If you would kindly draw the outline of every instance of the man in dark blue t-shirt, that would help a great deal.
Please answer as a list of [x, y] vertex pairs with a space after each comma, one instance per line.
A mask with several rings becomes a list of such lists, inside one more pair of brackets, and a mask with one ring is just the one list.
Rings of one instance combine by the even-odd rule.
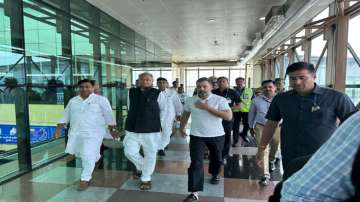
[[[227, 78], [225, 77], [219, 77], [217, 80], [218, 88], [212, 91], [212, 93], [223, 97], [226, 98], [229, 105], [232, 108], [239, 105], [240, 101], [240, 97], [238, 93], [236, 91], [229, 88], [229, 82]], [[231, 134], [233, 126], [233, 120], [229, 121], [223, 120], [222, 123], [225, 133], [225, 139], [224, 146], [222, 154], [224, 160], [229, 154], [229, 152], [231, 144]]]

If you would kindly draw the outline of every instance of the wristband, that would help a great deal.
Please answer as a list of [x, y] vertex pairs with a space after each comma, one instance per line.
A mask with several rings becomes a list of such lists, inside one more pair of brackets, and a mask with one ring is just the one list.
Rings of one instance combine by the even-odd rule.
[[260, 145], [259, 144], [258, 148], [265, 150], [266, 148], [266, 146]]

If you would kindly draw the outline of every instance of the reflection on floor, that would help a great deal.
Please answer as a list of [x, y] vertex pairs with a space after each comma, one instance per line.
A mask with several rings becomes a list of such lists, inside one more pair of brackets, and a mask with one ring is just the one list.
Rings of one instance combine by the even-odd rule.
[[[76, 191], [76, 187], [80, 179], [81, 167], [80, 169], [81, 161], [68, 156], [45, 167], [23, 176], [4, 185], [0, 186], [0, 202], [7, 201], [52, 201], [57, 202], [70, 201], [79, 202], [84, 201], [88, 202], [93, 201], [99, 202], [104, 201], [141, 202], [162, 202], [181, 201], [187, 194], [187, 169], [189, 165], [189, 160], [188, 140], [178, 137], [173, 137], [165, 156], [158, 158], [155, 172], [153, 176], [153, 187], [151, 191], [138, 191], [138, 181], [131, 178], [132, 165], [127, 160], [121, 150], [106, 149], [104, 152], [104, 159], [100, 168], [95, 171], [93, 177], [90, 188], [83, 192]], [[201, 201], [212, 202], [250, 202], [265, 201], [272, 192], [275, 184], [281, 179], [279, 166], [272, 177], [273, 183], [267, 187], [263, 187], [258, 184], [259, 176], [255, 162], [256, 149], [252, 143], [241, 147], [239, 142], [239, 146], [231, 149], [231, 156], [226, 160], [222, 175], [221, 183], [218, 185], [212, 185], [208, 182], [210, 175], [206, 176], [205, 190], [201, 194]], [[206, 160], [204, 169], [207, 170], [208, 164]]]

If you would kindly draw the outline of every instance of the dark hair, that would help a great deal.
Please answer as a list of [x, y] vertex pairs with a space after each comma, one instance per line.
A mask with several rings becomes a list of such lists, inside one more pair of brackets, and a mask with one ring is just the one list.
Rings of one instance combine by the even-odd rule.
[[284, 81], [284, 79], [280, 78], [276, 78], [274, 81], [274, 83], [279, 83]]
[[295, 72], [296, 71], [305, 69], [312, 73], [315, 73], [316, 71], [313, 64], [304, 62], [297, 62], [295, 63], [294, 63], [288, 66], [286, 70], [286, 74], [288, 74], [292, 72]]
[[177, 81], [173, 81], [172, 83], [173, 85], [180, 82]]
[[162, 81], [166, 81], [167, 83], [167, 79], [163, 78], [164, 77], [159, 77], [158, 79], [157, 77], [157, 82]]
[[212, 82], [206, 77], [202, 77], [200, 78], [195, 82], [197, 83], [204, 82], [205, 81], [209, 83], [211, 86], [212, 84]]
[[77, 85], [79, 86], [83, 83], [90, 83], [93, 87], [95, 84], [95, 80], [85, 79], [78, 81]]
[[236, 81], [241, 80], [245, 81], [245, 78], [241, 77], [239, 77], [234, 80]]
[[262, 86], [266, 84], [271, 83], [274, 85], [275, 85], [275, 82], [272, 80], [264, 80], [264, 82], [263, 80], [261, 84]]
[[218, 78], [217, 81], [218, 83], [220, 80], [224, 80], [228, 81], [228, 78], [226, 77], [222, 76]]

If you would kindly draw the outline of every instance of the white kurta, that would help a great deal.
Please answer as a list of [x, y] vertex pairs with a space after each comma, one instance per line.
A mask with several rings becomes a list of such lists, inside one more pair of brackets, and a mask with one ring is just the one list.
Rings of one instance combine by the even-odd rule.
[[88, 98], [84, 100], [79, 96], [77, 96], [71, 99], [65, 109], [63, 118], [60, 121], [60, 123], [70, 123], [70, 127], [68, 135], [68, 140], [65, 152], [81, 158], [83, 162], [83, 166], [84, 170], [82, 176], [82, 180], [88, 181], [94, 168], [95, 163], [100, 157], [100, 149], [102, 141], [108, 130], [108, 125], [117, 125], [112, 114], [112, 109], [109, 102], [105, 97], [95, 94], [91, 94]]
[[176, 116], [180, 116], [182, 112], [183, 108], [183, 106], [177, 94], [177, 92], [171, 89], [165, 89], [167, 90], [161, 92], [164, 94], [166, 104], [164, 109], [161, 115], [161, 125], [162, 127], [161, 142], [159, 146], [159, 149], [164, 149], [170, 142], [170, 137], [172, 133], [172, 127]]

